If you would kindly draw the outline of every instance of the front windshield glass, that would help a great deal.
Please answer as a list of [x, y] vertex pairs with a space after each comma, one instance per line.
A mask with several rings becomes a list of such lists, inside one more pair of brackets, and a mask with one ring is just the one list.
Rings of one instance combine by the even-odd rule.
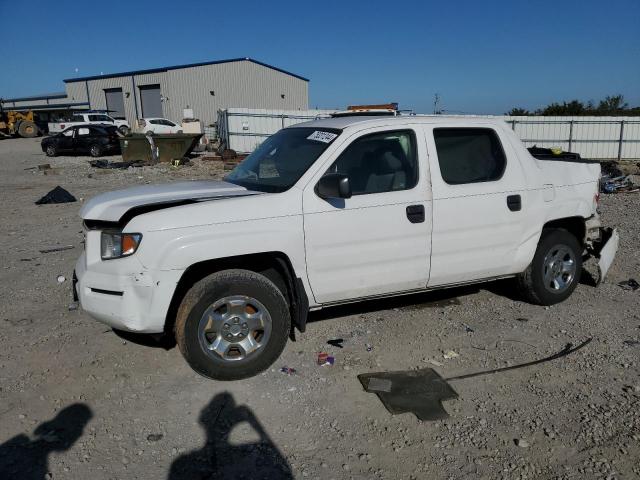
[[315, 161], [339, 135], [341, 131], [336, 129], [298, 127], [283, 129], [268, 138], [251, 154], [240, 163], [230, 174], [225, 177], [226, 181], [253, 190], [267, 192], [282, 192], [291, 188]]

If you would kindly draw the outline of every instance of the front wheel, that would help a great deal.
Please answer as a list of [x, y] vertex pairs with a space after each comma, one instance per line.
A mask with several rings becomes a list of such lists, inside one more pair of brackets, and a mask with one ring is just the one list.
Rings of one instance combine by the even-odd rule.
[[53, 145], [48, 145], [45, 150], [46, 155], [50, 157], [54, 157], [57, 155], [57, 151], [55, 146]]
[[130, 132], [130, 128], [126, 126], [122, 126], [118, 128], [118, 131], [124, 136], [128, 135]]
[[582, 253], [583, 249], [575, 236], [566, 230], [562, 229], [548, 229], [543, 232], [532, 262], [527, 269], [517, 277], [519, 288], [522, 294], [529, 302], [540, 305], [552, 305], [563, 301], [570, 296], [575, 289], [579, 281], [582, 268]]
[[193, 370], [206, 377], [218, 380], [236, 380], [253, 376], [266, 369], [279, 357], [286, 344], [291, 322], [288, 304], [279, 288], [264, 276], [251, 271], [234, 269], [214, 273], [197, 282], [186, 294], [178, 310], [175, 328], [176, 340], [182, 354]]

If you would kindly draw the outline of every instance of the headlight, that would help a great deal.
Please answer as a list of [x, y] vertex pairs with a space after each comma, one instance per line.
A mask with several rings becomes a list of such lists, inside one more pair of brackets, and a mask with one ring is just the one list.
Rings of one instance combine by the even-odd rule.
[[127, 233], [102, 231], [101, 235], [101, 257], [103, 260], [119, 258], [131, 255], [137, 250], [142, 238], [142, 234], [138, 233]]

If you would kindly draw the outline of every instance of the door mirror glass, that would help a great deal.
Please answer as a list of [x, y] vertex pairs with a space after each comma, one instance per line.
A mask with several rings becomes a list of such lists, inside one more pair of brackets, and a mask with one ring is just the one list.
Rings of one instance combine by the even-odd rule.
[[347, 175], [339, 173], [326, 173], [318, 182], [316, 191], [319, 196], [324, 199], [335, 198], [350, 198], [352, 195], [349, 179]]

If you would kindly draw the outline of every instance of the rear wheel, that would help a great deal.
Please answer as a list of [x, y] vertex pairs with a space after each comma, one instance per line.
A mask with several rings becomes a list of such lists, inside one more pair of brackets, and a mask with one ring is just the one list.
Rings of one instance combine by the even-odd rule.
[[291, 320], [287, 303], [282, 293], [274, 283], [260, 274], [245, 270], [225, 270], [208, 276], [198, 282], [187, 292], [178, 310], [175, 329], [176, 340], [185, 359], [196, 372], [206, 377], [219, 380], [233, 380], [251, 377], [266, 369], [278, 358], [285, 346], [290, 329]]
[[50, 157], [55, 157], [57, 154], [57, 150], [55, 146], [53, 145], [48, 145], [45, 150], [46, 155]]
[[18, 133], [21, 137], [26, 138], [32, 138], [36, 136], [38, 132], [37, 126], [33, 122], [25, 120], [21, 122], [18, 128]]
[[529, 302], [541, 305], [551, 305], [563, 301], [570, 296], [575, 289], [579, 281], [582, 268], [582, 253], [583, 249], [574, 235], [563, 229], [549, 229], [544, 230], [540, 240], [533, 260], [525, 272], [519, 275], [517, 279], [521, 293]]
[[90, 155], [93, 157], [98, 157], [102, 155], [102, 149], [100, 145], [94, 144], [90, 146]]
[[127, 135], [130, 133], [130, 128], [125, 126], [122, 126], [118, 128], [118, 129], [121, 134], [126, 136]]

